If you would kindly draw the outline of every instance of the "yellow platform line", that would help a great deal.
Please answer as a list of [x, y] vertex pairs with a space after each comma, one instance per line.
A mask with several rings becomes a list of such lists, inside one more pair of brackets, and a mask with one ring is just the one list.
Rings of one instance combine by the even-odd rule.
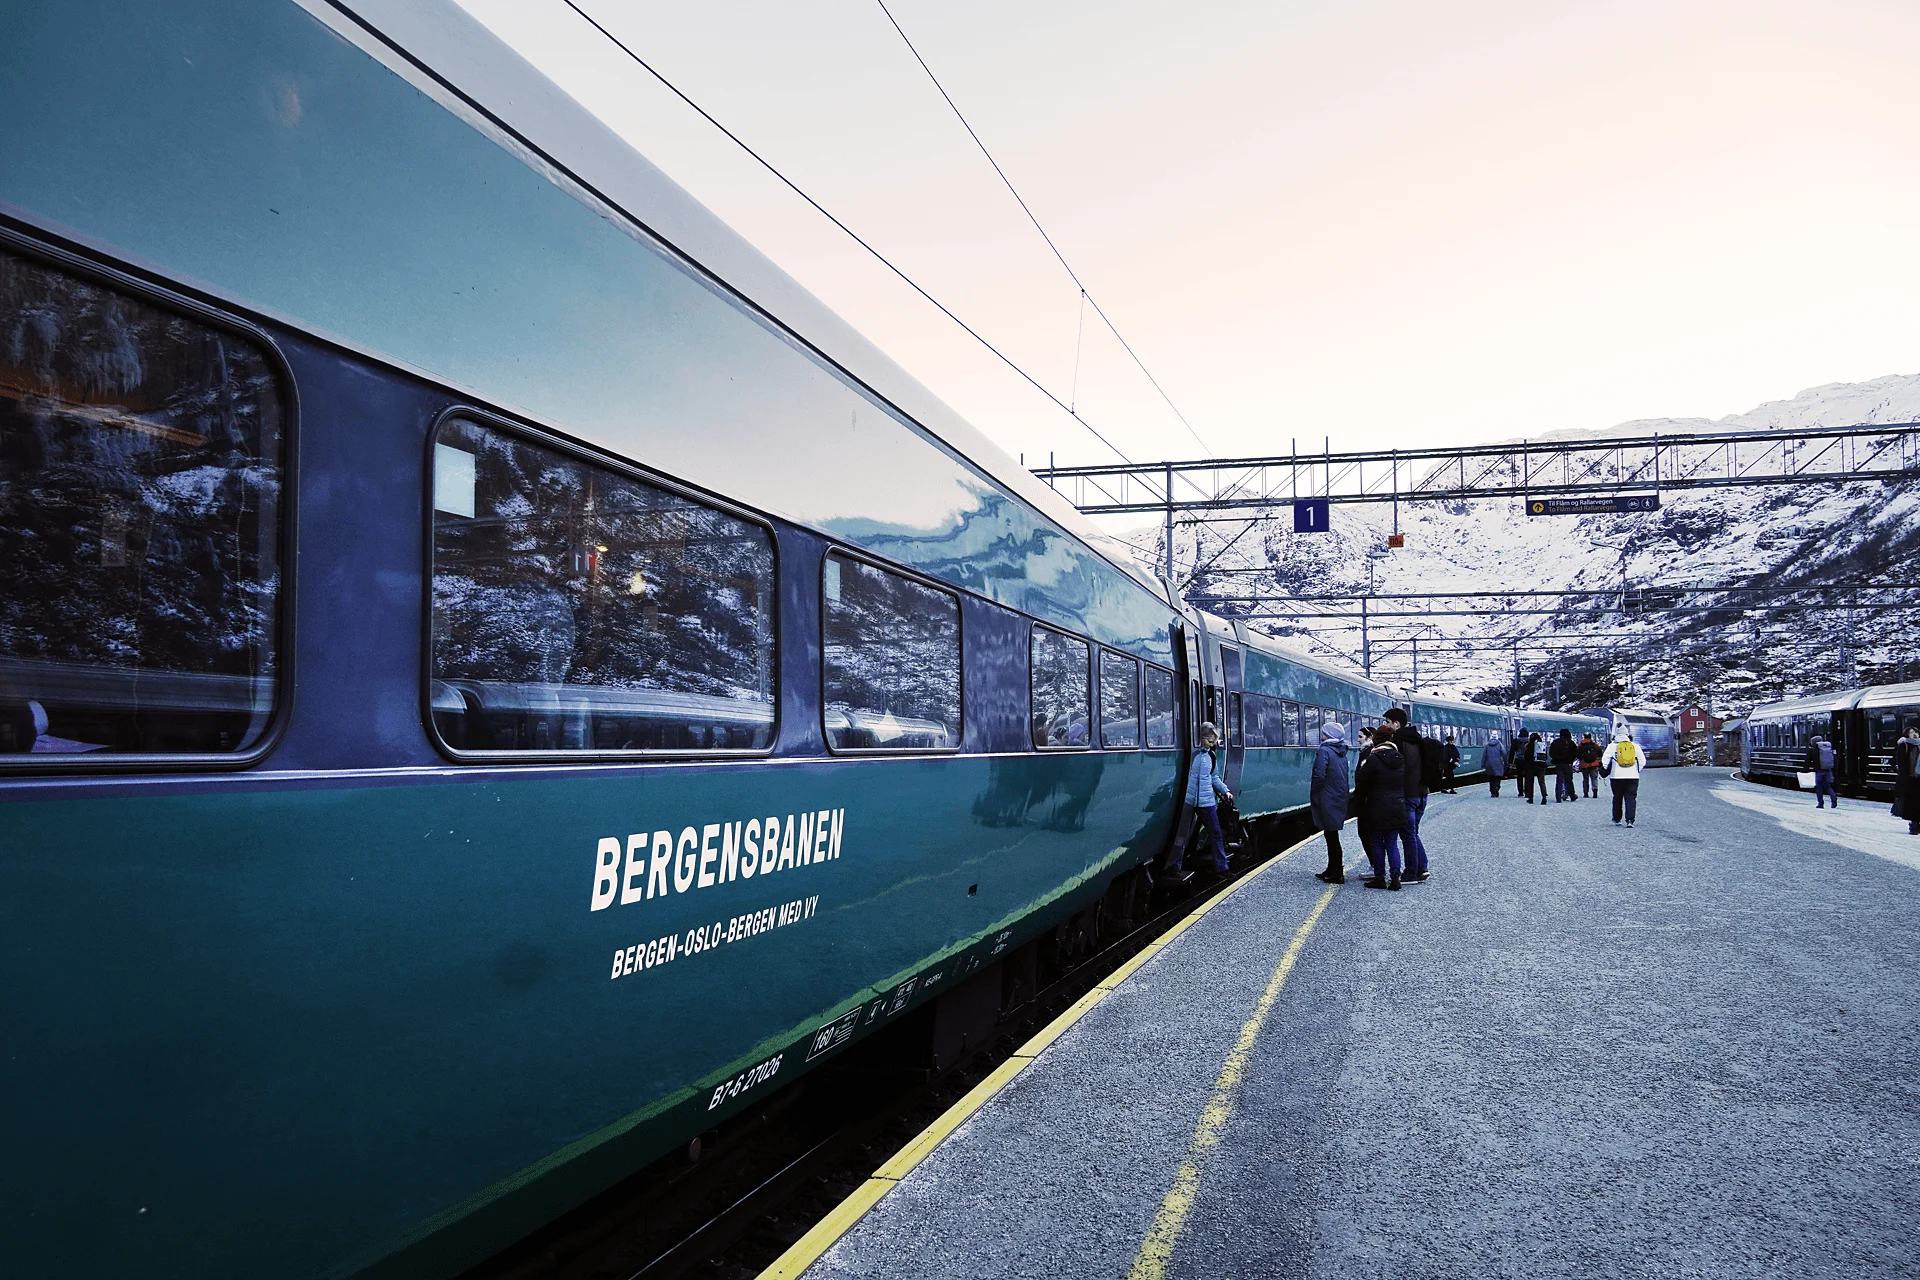
[[1164, 1280], [1167, 1266], [1199, 1189], [1202, 1164], [1213, 1148], [1218, 1144], [1235, 1109], [1241, 1084], [1259, 1033], [1307, 939], [1330, 902], [1335, 890], [1329, 885], [1291, 940], [1253, 1012], [1243, 1027], [1218, 1076], [1200, 1118], [1186, 1158], [1166, 1194], [1128, 1273], [1128, 1280]]
[[[848, 1231], [942, 1141], [983, 1106], [1101, 1000], [1207, 913], [1245, 887], [1260, 874], [1318, 838], [1317, 834], [1295, 843], [1201, 904], [1094, 987], [1025, 1044], [890, 1159], [765, 1270], [758, 1280], [795, 1280]], [[1316, 919], [1333, 891], [1330, 887], [1309, 919]], [[1302, 933], [1287, 954], [1294, 955]]]

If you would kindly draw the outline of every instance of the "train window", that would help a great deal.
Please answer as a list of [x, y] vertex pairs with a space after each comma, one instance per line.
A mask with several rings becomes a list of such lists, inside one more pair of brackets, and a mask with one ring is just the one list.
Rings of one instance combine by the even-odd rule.
[[1139, 663], [1130, 656], [1102, 649], [1100, 676], [1100, 708], [1101, 746], [1108, 748], [1133, 748], [1140, 746], [1140, 686]]
[[1303, 745], [1317, 746], [1319, 742], [1319, 731], [1323, 722], [1323, 713], [1320, 708], [1312, 706], [1302, 706], [1302, 729]]
[[1145, 716], [1145, 745], [1149, 748], [1169, 748], [1177, 745], [1174, 700], [1174, 685], [1172, 673], [1150, 665], [1144, 668], [1143, 696]]
[[276, 645], [285, 409], [275, 367], [264, 348], [242, 337], [42, 263], [0, 250], [0, 496], [0, 749], [12, 762], [77, 763], [76, 756], [232, 756], [262, 745], [274, 705], [280, 661]]
[[757, 523], [519, 435], [469, 419], [449, 419], [437, 432], [433, 463], [431, 721], [447, 747], [460, 753], [761, 751], [772, 744], [775, 709], [774, 558], [771, 533]]
[[829, 553], [823, 567], [823, 703], [826, 739], [833, 749], [942, 750], [958, 748], [961, 731], [961, 649], [958, 599], [949, 593], [839, 553]]
[[1299, 704], [1289, 701], [1283, 701], [1282, 706], [1284, 744], [1290, 746], [1302, 746], [1301, 719], [1301, 712]]
[[[1868, 746], [1872, 749], [1892, 749], [1903, 732], [1902, 709], [1870, 710], [1867, 714], [1869, 727]], [[1911, 718], [1918, 718], [1912, 709], [1905, 709], [1904, 714]]]
[[1033, 628], [1030, 644], [1032, 713], [1032, 737], [1036, 748], [1083, 748], [1091, 745], [1090, 726], [1089, 647], [1085, 641], [1040, 627]]
[[1225, 723], [1223, 727], [1223, 745], [1244, 747], [1243, 708], [1242, 693], [1235, 692], [1228, 695], [1227, 704], [1228, 709]]
[[1199, 727], [1204, 717], [1201, 707], [1200, 688], [1198, 681], [1194, 680], [1189, 683], [1189, 715], [1188, 719], [1192, 744], [1197, 745], [1199, 741]]

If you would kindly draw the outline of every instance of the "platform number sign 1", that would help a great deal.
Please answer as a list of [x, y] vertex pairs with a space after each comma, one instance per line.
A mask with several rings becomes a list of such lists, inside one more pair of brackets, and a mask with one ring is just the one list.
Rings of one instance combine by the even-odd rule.
[[1293, 502], [1294, 533], [1319, 533], [1330, 531], [1330, 500], [1323, 499], [1298, 499]]

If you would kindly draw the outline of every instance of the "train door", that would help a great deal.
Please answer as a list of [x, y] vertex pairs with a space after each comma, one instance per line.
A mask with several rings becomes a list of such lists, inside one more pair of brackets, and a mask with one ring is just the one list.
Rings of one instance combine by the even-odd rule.
[[1175, 820], [1164, 865], [1177, 866], [1183, 862], [1193, 825], [1191, 814], [1184, 802], [1192, 755], [1191, 747], [1197, 740], [1197, 727], [1200, 721], [1200, 646], [1193, 627], [1176, 623], [1172, 630], [1175, 672], [1177, 719], [1174, 741], [1177, 747], [1175, 791]]
[[1188, 690], [1187, 705], [1187, 722], [1185, 740], [1189, 747], [1198, 745], [1198, 725], [1207, 718], [1203, 695], [1204, 669], [1202, 658], [1203, 650], [1198, 634], [1193, 630], [1187, 630], [1184, 635], [1186, 659], [1185, 675]]
[[1225, 754], [1224, 779], [1230, 790], [1238, 791], [1244, 757], [1244, 744], [1242, 694], [1242, 654], [1239, 648], [1223, 645], [1220, 650], [1224, 716], [1219, 725]]
[[1849, 713], [1845, 711], [1834, 711], [1829, 714], [1830, 726], [1827, 731], [1827, 738], [1834, 754], [1834, 783], [1836, 791], [1845, 789], [1849, 780], [1848, 756], [1849, 734]]

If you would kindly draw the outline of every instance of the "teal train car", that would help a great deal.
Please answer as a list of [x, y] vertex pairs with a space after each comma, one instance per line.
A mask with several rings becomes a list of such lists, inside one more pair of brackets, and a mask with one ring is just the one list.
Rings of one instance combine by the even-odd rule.
[[1498, 707], [1419, 694], [1407, 694], [1403, 699], [1410, 712], [1411, 721], [1424, 735], [1444, 741], [1451, 738], [1461, 752], [1455, 776], [1462, 778], [1482, 772], [1484, 749], [1489, 742], [1509, 734], [1510, 713]]
[[1318, 717], [1376, 718], [1389, 691], [1202, 617], [453, 4], [420, 0], [73, 0], [7, 6], [0, 74], [0, 557], [0, 952], [8, 977], [0, 1256], [21, 1276], [453, 1276], [920, 1008], [965, 1021], [1020, 957], [1140, 886], [1183, 837], [1186, 749], [1203, 714], [1230, 723], [1230, 775], [1260, 813], [1303, 807], [1307, 737]]
[[1515, 710], [1509, 713], [1514, 731], [1538, 732], [1545, 743], [1557, 737], [1562, 729], [1568, 730], [1577, 743], [1584, 735], [1591, 734], [1596, 742], [1604, 746], [1612, 738], [1614, 721], [1610, 716], [1536, 710]]

